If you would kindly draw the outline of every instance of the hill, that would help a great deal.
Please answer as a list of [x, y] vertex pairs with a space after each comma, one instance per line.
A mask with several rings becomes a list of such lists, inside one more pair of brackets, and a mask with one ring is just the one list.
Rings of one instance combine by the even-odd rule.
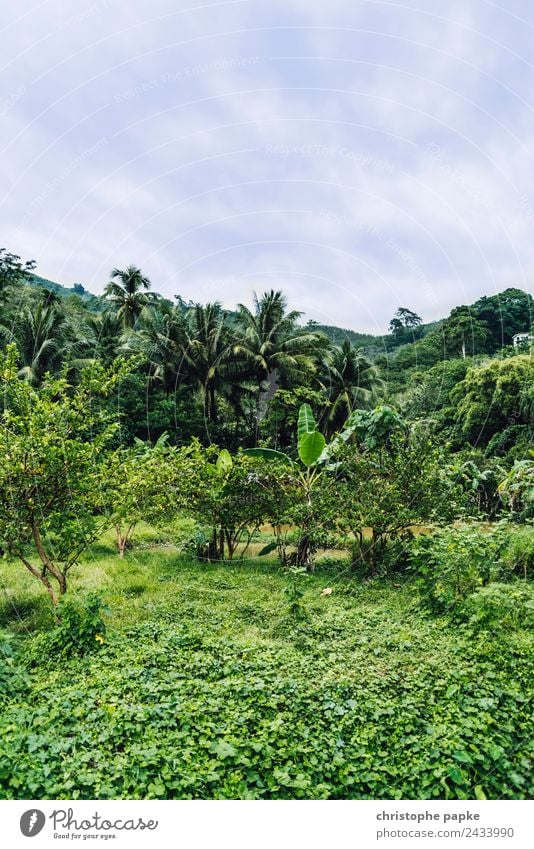
[[39, 286], [50, 291], [63, 298], [69, 297], [74, 295], [80, 298], [88, 309], [97, 311], [102, 308], [102, 298], [86, 290], [82, 284], [78, 283], [69, 288], [50, 280], [34, 274], [29, 281], [30, 285]]

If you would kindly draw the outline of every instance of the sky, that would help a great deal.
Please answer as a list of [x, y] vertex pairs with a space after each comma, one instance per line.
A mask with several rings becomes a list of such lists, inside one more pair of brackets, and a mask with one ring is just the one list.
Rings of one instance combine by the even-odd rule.
[[78, 282], [101, 294], [113, 267], [138, 266], [151, 279], [153, 289], [170, 298], [251, 304], [253, 290], [283, 289], [291, 307], [302, 310], [306, 319], [372, 333], [383, 333], [398, 306], [414, 309], [426, 322], [445, 316], [452, 307], [515, 286], [534, 292], [534, 3], [529, 0], [234, 0], [223, 2], [184, 0], [36, 0], [2, 0], [0, 11], [0, 217], [0, 245], [37, 263], [38, 274], [70, 287]]

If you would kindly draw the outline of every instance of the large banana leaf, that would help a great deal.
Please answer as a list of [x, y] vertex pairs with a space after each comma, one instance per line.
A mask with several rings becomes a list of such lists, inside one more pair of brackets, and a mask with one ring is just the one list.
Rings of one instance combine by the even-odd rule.
[[302, 436], [305, 433], [311, 433], [316, 431], [316, 425], [312, 410], [309, 404], [303, 404], [300, 408], [299, 412], [297, 433], [299, 443]]
[[304, 433], [299, 437], [299, 442], [298, 446], [299, 456], [304, 465], [308, 467], [313, 465], [318, 461], [322, 454], [325, 447], [325, 438], [319, 431]]
[[241, 452], [247, 456], [273, 461], [281, 462], [287, 465], [294, 465], [293, 461], [289, 456], [282, 452], [273, 449], [263, 448], [251, 448], [249, 449], [245, 449]]
[[341, 431], [335, 435], [328, 445], [326, 445], [319, 459], [320, 463], [326, 463], [334, 455], [341, 444], [349, 439], [360, 425], [362, 410], [356, 410], [348, 417]]

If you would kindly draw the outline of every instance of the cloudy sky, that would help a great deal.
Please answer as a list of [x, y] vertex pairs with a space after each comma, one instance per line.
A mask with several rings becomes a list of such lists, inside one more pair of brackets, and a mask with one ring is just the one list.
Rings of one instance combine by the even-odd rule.
[[69, 286], [76, 282], [101, 293], [113, 266], [139, 265], [162, 294], [203, 301], [250, 302], [252, 290], [283, 288], [292, 306], [304, 309], [307, 318], [372, 332], [383, 332], [398, 305], [411, 307], [428, 320], [446, 315], [450, 308], [512, 285], [534, 291], [534, 8], [532, 0], [233, 0], [222, 2], [186, 0], [30, 0], [3, 0], [1, 7], [0, 181], [2, 246], [38, 262], [39, 274]]

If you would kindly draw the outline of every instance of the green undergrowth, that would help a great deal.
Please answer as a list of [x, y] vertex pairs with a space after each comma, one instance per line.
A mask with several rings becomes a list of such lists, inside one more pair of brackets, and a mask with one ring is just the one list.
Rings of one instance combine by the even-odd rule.
[[302, 578], [301, 616], [291, 616], [287, 593], [288, 576], [272, 562], [203, 565], [165, 548], [130, 551], [122, 561], [115, 556], [109, 539], [102, 542], [73, 575], [72, 595], [99, 592], [111, 611], [103, 640], [84, 656], [58, 657], [48, 636], [52, 623], [47, 601], [17, 564], [5, 563], [0, 625], [10, 646], [4, 660], [6, 686], [0, 676], [0, 798], [101, 799], [115, 798], [420, 799], [525, 798], [532, 794], [531, 742], [534, 738], [529, 686], [532, 679], [532, 645], [526, 631], [476, 632], [449, 619], [424, 613], [417, 606], [412, 582], [363, 582], [325, 570]]

